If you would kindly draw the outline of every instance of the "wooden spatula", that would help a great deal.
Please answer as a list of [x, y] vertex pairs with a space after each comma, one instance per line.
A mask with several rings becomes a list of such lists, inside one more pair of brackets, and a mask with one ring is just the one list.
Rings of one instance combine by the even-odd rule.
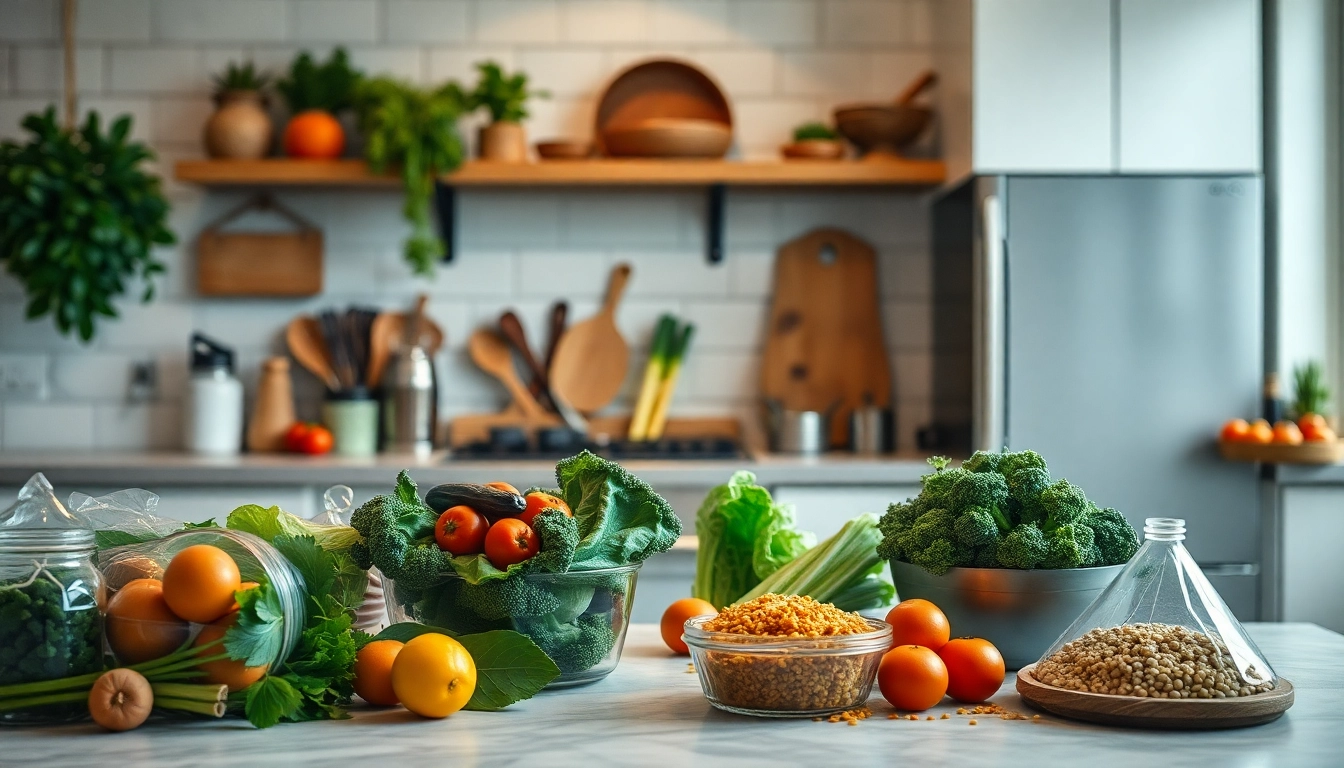
[[286, 342], [292, 355], [303, 367], [311, 372], [332, 391], [338, 391], [341, 387], [334, 370], [321, 325], [317, 318], [307, 315], [300, 315], [292, 319], [286, 329]]
[[507, 341], [495, 332], [485, 329], [479, 329], [469, 338], [469, 350], [472, 360], [483, 370], [492, 375], [502, 383], [511, 395], [514, 403], [524, 415], [531, 417], [545, 416], [545, 411], [522, 384], [515, 368], [511, 351]]
[[629, 361], [629, 349], [615, 323], [616, 308], [632, 271], [628, 264], [621, 264], [613, 269], [604, 303], [596, 315], [571, 327], [561, 338], [549, 373], [551, 390], [559, 397], [581, 412], [592, 413], [607, 405], [619, 392], [625, 379]]

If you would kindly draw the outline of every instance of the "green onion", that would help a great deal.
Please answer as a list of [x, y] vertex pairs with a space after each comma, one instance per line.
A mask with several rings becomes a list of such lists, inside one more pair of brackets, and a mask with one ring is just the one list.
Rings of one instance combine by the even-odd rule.
[[671, 315], [664, 314], [657, 324], [650, 353], [636, 405], [628, 430], [628, 438], [633, 441], [643, 441], [647, 437], [650, 417], [653, 413], [662, 380], [666, 370], [668, 355], [671, 347], [675, 342], [677, 322]]

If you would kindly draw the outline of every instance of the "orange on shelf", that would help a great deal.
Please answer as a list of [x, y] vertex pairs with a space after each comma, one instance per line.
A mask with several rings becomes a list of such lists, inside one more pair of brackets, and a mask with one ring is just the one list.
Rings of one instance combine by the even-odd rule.
[[1279, 421], [1273, 426], [1272, 435], [1272, 442], [1276, 444], [1285, 445], [1300, 445], [1303, 441], [1303, 434], [1295, 422], [1287, 421]]

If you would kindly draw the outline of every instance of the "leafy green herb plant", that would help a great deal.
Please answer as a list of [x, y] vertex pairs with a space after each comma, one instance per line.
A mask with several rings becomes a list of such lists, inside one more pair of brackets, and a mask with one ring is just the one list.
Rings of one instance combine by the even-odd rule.
[[507, 76], [499, 65], [491, 60], [477, 64], [480, 77], [475, 88], [468, 96], [468, 110], [472, 111], [483, 106], [490, 112], [492, 122], [520, 122], [527, 117], [526, 102], [529, 98], [548, 98], [549, 92], [542, 90], [528, 90], [528, 76], [521, 71]]
[[270, 82], [270, 76], [264, 72], [257, 70], [250, 60], [240, 64], [230, 62], [223, 73], [212, 77], [215, 87], [215, 95], [219, 95], [231, 91], [260, 91], [265, 89]]
[[417, 275], [432, 276], [435, 261], [444, 253], [444, 245], [431, 223], [431, 201], [436, 177], [454, 170], [463, 162], [463, 147], [456, 123], [465, 110], [466, 99], [459, 86], [451, 82], [434, 90], [426, 90], [389, 78], [376, 78], [361, 82], [355, 90], [355, 104], [361, 129], [366, 137], [366, 156], [373, 171], [380, 173], [394, 168], [400, 173], [406, 194], [403, 212], [413, 229], [405, 244], [405, 258]]
[[315, 109], [333, 113], [352, 107], [355, 101], [355, 91], [364, 77], [363, 73], [350, 65], [347, 52], [342, 47], [337, 47], [326, 62], [318, 64], [310, 52], [302, 52], [292, 63], [289, 76], [278, 81], [276, 86], [293, 114]]
[[818, 122], [811, 122], [800, 125], [794, 129], [793, 136], [794, 141], [799, 142], [810, 140], [835, 140], [839, 137], [836, 132], [825, 124]]
[[1299, 418], [1310, 413], [1325, 415], [1329, 413], [1330, 390], [1326, 382], [1323, 368], [1319, 361], [1311, 360], [1302, 365], [1295, 367], [1293, 372], [1294, 384], [1294, 399], [1292, 407], [1293, 414]]
[[137, 276], [144, 284], [141, 301], [147, 303], [154, 297], [153, 278], [166, 268], [153, 256], [152, 247], [176, 242], [166, 223], [169, 207], [162, 194], [159, 180], [142, 166], [154, 156], [144, 144], [129, 139], [132, 118], [123, 115], [104, 134], [96, 112], [91, 112], [82, 128], [74, 132], [61, 129], [52, 107], [44, 113], [28, 115], [21, 124], [33, 136], [25, 143], [0, 143], [0, 263], [25, 286], [28, 300], [26, 314], [29, 319], [50, 315], [63, 336], [75, 332], [86, 342], [94, 337], [98, 318], [117, 318], [113, 302], [128, 290], [128, 283]]

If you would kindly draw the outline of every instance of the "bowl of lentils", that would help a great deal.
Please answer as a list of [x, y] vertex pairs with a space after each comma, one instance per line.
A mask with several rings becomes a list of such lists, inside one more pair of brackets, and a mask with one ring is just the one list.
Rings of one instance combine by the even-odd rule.
[[882, 655], [891, 647], [892, 630], [889, 624], [844, 611], [805, 596], [767, 594], [711, 616], [692, 617], [685, 623], [683, 638], [689, 648], [705, 696], [714, 707], [734, 713], [770, 717], [811, 717], [836, 713], [859, 707], [868, 699]]

